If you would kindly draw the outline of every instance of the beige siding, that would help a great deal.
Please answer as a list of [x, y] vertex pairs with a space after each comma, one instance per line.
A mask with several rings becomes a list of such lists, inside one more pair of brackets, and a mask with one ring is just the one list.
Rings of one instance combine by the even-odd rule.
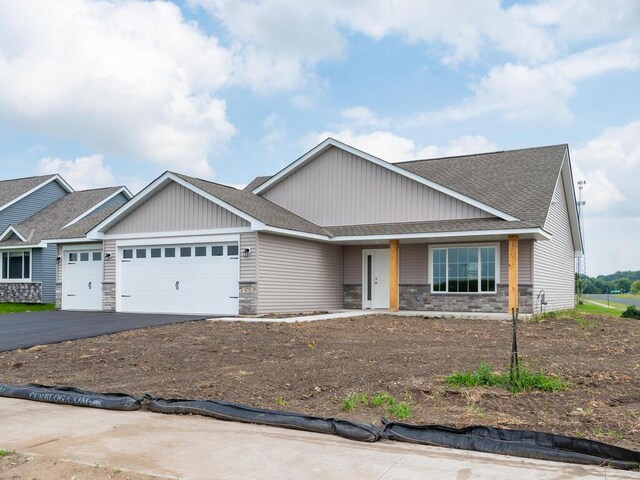
[[[251, 232], [249, 233], [244, 233], [240, 235], [239, 249], [240, 251], [240, 271], [239, 282], [257, 282], [257, 260], [258, 256], [257, 245], [257, 232]], [[245, 257], [241, 253], [247, 248], [251, 249], [249, 256]]]
[[267, 191], [263, 196], [313, 222], [322, 226], [337, 225], [385, 223], [486, 217], [491, 215], [481, 210], [354, 155], [337, 148], [331, 148]]
[[[533, 240], [520, 240], [518, 252], [519, 260], [519, 269], [518, 273], [519, 279], [518, 284], [532, 284], [533, 282], [532, 274], [533, 252]], [[508, 284], [508, 243], [504, 241], [500, 243], [500, 283]]]
[[258, 237], [259, 252], [258, 261], [258, 312], [309, 311], [323, 309], [341, 309], [343, 305], [343, 264], [342, 246], [310, 241], [275, 235], [260, 233]]
[[[105, 240], [103, 243], [103, 283], [115, 283], [116, 273], [116, 246], [114, 240]], [[112, 254], [108, 260], [107, 258], [107, 254]]]
[[172, 182], [157, 193], [119, 222], [108, 230], [108, 234], [120, 234], [193, 230], [216, 228], [233, 228], [249, 226], [248, 222], [190, 190], [174, 182]]
[[[400, 244], [400, 276], [399, 283], [404, 285], [415, 284], [425, 284], [429, 283], [428, 270], [428, 244]], [[362, 250], [373, 248], [389, 248], [386, 246], [344, 246], [344, 284], [362, 284]], [[532, 262], [533, 242], [529, 240], [520, 240], [519, 245], [519, 284], [529, 284], [533, 283], [532, 274]], [[508, 255], [507, 242], [500, 242], [500, 283], [506, 283], [508, 278]]]
[[539, 312], [539, 304], [536, 298], [540, 290], [544, 289], [547, 301], [546, 310], [558, 310], [574, 307], [575, 271], [575, 255], [569, 220], [568, 210], [563, 181], [560, 176], [544, 228], [553, 236], [551, 240], [534, 242], [534, 312]]

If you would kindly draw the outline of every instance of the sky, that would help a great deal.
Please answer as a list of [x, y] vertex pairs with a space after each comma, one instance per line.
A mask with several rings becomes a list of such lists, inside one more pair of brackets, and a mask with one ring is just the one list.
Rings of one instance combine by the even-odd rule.
[[575, 180], [584, 180], [586, 265], [589, 276], [640, 267], [640, 3], [636, 0], [538, 0], [533, 2], [376, 0], [254, 0], [186, 0], [181, 2], [108, 0], [0, 0], [0, 179], [58, 172], [76, 189], [126, 184], [135, 193], [167, 169], [241, 187], [256, 176], [273, 174], [330, 135], [389, 162], [564, 143], [569, 145]]

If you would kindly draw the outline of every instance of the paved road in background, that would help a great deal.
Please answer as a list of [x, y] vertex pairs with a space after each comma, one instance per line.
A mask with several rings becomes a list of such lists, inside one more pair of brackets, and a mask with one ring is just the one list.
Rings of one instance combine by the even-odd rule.
[[88, 338], [131, 330], [204, 319], [209, 317], [186, 315], [160, 314], [138, 314], [97, 312], [55, 311], [33, 312], [0, 315], [0, 352], [21, 348], [29, 348], [34, 346], [84, 338]]
[[[640, 306], [640, 298], [622, 298], [615, 295], [610, 295], [609, 298], [610, 302], [622, 304]], [[585, 298], [602, 302], [606, 303], [607, 299], [607, 294], [590, 294], [585, 296]]]

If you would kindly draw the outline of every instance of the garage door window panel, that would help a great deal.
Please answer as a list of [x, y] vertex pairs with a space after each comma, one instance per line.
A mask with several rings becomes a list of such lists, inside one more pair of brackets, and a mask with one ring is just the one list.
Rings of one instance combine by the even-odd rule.
[[162, 250], [161, 248], [151, 248], [150, 251], [150, 257], [153, 258], [161, 258], [161, 254]]
[[194, 248], [195, 252], [195, 256], [198, 257], [202, 257], [206, 256], [207, 248], [206, 246], [198, 246]]
[[165, 248], [165, 258], [172, 258], [176, 256], [175, 253], [175, 248], [171, 247], [167, 248]]
[[181, 247], [180, 250], [180, 256], [183, 257], [191, 257], [191, 247]]
[[82, 252], [80, 255], [80, 261], [85, 262], [85, 261], [89, 261], [89, 253], [87, 252]]
[[227, 248], [227, 255], [230, 256], [237, 256], [238, 254], [238, 245], [228, 245]]
[[133, 257], [133, 250], [131, 249], [124, 249], [123, 252], [123, 258], [126, 259], [132, 259]]
[[213, 256], [223, 256], [224, 251], [224, 247], [221, 245], [216, 245], [211, 247], [212, 255]]

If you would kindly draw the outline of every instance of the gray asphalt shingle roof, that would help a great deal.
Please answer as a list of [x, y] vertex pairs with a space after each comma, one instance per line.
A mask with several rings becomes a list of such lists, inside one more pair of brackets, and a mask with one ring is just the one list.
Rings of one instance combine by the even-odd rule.
[[177, 176], [254, 218], [270, 226], [321, 235], [328, 235], [327, 231], [315, 224], [276, 204], [247, 190], [239, 190], [235, 188], [172, 172]]
[[259, 176], [255, 178], [246, 186], [245, 186], [243, 190], [251, 192], [253, 190], [272, 177], [270, 176]]
[[525, 228], [532, 227], [531, 223], [519, 221], [507, 221], [496, 218], [483, 218], [479, 219], [464, 219], [456, 220], [392, 223], [357, 225], [344, 225], [323, 227], [327, 230], [334, 236], [384, 235], [423, 233], [436, 233], [468, 231], [483, 231]]
[[90, 215], [70, 226], [65, 229], [64, 226], [114, 193], [122, 187], [109, 187], [105, 188], [72, 192], [49, 205], [19, 224], [12, 226], [27, 240], [23, 243], [19, 238], [13, 237], [1, 242], [0, 246], [27, 245], [36, 244], [45, 239], [68, 238], [84, 237], [87, 232], [114, 211], [115, 208]]
[[257, 177], [242, 190], [179, 174], [175, 174], [268, 225], [287, 229], [332, 236], [419, 233], [474, 230], [496, 230], [537, 227], [543, 228], [567, 147], [565, 144], [506, 151], [395, 163], [399, 167], [499, 210], [519, 219], [511, 222], [497, 218], [395, 223], [363, 225], [348, 225], [321, 227], [293, 213], [258, 195], [250, 192], [271, 177], [267, 176]]
[[43, 176], [39, 176], [14, 179], [0, 181], [0, 208], [15, 199], [49, 179], [55, 175], [45, 175]]
[[540, 227], [544, 225], [567, 146], [567, 144], [462, 156], [396, 163], [395, 165], [520, 219]]

